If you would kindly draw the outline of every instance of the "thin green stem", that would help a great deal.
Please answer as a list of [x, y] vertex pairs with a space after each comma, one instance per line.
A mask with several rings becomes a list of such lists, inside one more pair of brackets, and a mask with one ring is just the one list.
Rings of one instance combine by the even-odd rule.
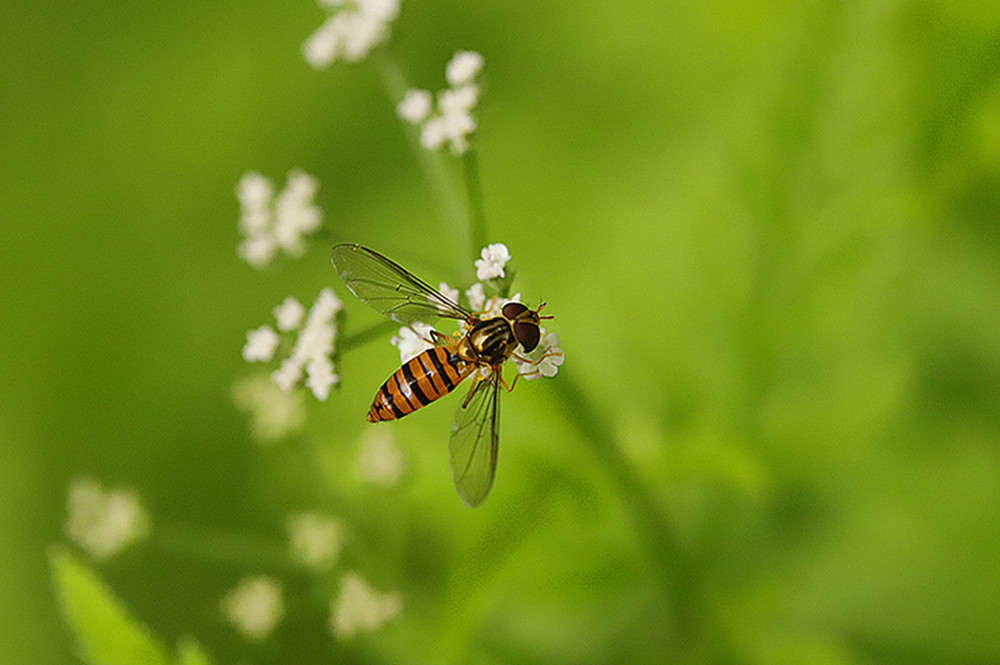
[[463, 173], [465, 180], [468, 203], [468, 218], [470, 229], [471, 252], [474, 260], [479, 256], [479, 252], [488, 242], [488, 234], [485, 215], [485, 211], [478, 165], [478, 160], [475, 148], [471, 147], [462, 157]]
[[[403, 131], [409, 145], [413, 151], [428, 183], [433, 191], [443, 219], [450, 227], [449, 236], [458, 255], [464, 255], [465, 249], [469, 245], [467, 220], [469, 216], [466, 204], [459, 192], [460, 186], [453, 168], [449, 168], [446, 156], [442, 153], [424, 149], [419, 143], [419, 132], [416, 126], [401, 120]], [[381, 49], [372, 54], [371, 60], [378, 70], [387, 96], [394, 109], [411, 87], [402, 69], [387, 49]], [[467, 273], [469, 269], [463, 267], [463, 272]]]
[[664, 586], [675, 618], [677, 643], [688, 653], [697, 650], [701, 639], [698, 628], [700, 623], [699, 609], [695, 605], [698, 593], [691, 564], [671, 523], [623, 453], [616, 441], [614, 431], [600, 408], [589, 400], [569, 369], [562, 368], [552, 384], [569, 423], [575, 426], [583, 440], [617, 488], [632, 519], [633, 526], [639, 535]]

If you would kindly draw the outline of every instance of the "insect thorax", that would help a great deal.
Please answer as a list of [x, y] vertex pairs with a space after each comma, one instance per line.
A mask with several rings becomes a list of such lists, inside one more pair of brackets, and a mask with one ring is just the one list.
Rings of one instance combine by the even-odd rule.
[[510, 357], [518, 343], [513, 333], [510, 322], [501, 317], [477, 322], [462, 341], [459, 348], [459, 355], [470, 362], [485, 363], [493, 365], [499, 364], [505, 361]]

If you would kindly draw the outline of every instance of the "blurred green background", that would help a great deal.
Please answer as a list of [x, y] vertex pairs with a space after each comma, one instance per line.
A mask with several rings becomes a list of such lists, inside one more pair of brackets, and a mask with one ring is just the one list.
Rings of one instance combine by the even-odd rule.
[[[0, 446], [0, 660], [6, 663], [71, 663], [73, 647], [54, 600], [45, 551], [64, 537], [66, 485], [79, 475], [137, 489], [154, 522], [150, 538], [97, 568], [133, 613], [169, 644], [193, 634], [219, 662], [578, 663], [1000, 663], [1000, 3], [873, 0], [845, 2], [404, 2], [389, 50], [417, 87], [442, 88], [444, 64], [458, 48], [481, 51], [486, 61], [477, 146], [491, 240], [508, 244], [526, 302], [547, 301], [568, 360], [558, 378], [521, 385], [505, 398], [499, 474], [491, 497], [475, 511], [463, 506], [451, 483], [446, 450], [454, 397], [390, 427], [407, 459], [407, 480], [389, 491], [358, 484], [352, 467], [371, 395], [398, 363], [397, 351], [381, 340], [341, 358], [342, 389], [323, 404], [310, 398], [305, 434], [268, 448], [256, 446], [230, 396], [232, 384], [251, 370], [240, 357], [245, 331], [269, 321], [271, 308], [289, 294], [309, 303], [327, 285], [344, 298], [352, 331], [379, 319], [348, 295], [327, 261], [332, 242], [357, 241], [375, 247], [428, 279], [455, 282], [472, 257], [455, 255], [449, 231], [370, 62], [315, 72], [302, 59], [299, 46], [325, 16], [313, 3], [4, 3], [0, 10]], [[318, 176], [326, 233], [302, 258], [259, 273], [237, 259], [235, 184], [246, 170], [259, 170], [281, 185], [292, 167]], [[213, 551], [220, 538], [282, 546], [284, 516], [307, 507], [342, 516], [351, 531], [333, 578], [317, 582]], [[325, 628], [335, 577], [348, 568], [405, 598], [402, 616], [372, 635], [339, 644]], [[285, 580], [289, 616], [262, 646], [247, 643], [220, 617], [218, 599], [243, 576], [263, 572]]]

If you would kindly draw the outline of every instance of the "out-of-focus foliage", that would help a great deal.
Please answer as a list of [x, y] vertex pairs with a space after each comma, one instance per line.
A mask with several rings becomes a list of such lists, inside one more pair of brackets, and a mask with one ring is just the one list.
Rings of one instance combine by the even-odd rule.
[[[361, 481], [356, 473], [369, 400], [399, 359], [383, 337], [340, 358], [341, 387], [324, 404], [308, 397], [302, 433], [267, 447], [258, 445], [232, 399], [233, 385], [252, 372], [239, 356], [244, 339], [289, 294], [307, 302], [331, 285], [345, 302], [349, 330], [360, 331], [379, 318], [349, 296], [327, 261], [332, 243], [355, 240], [379, 249], [432, 282], [458, 284], [471, 268], [423, 175], [371, 62], [311, 70], [299, 49], [324, 16], [312, 3], [6, 3], [0, 11], [0, 505], [0, 663], [64, 663], [75, 653], [45, 553], [64, 537], [67, 487], [80, 475], [136, 489], [151, 519], [149, 537], [105, 563], [60, 559], [69, 567], [92, 566], [138, 624], [194, 662], [605, 663], [979, 663], [1000, 661], [1000, 142], [1000, 3], [968, 2], [467, 3], [405, 1], [388, 48], [416, 87], [441, 89], [444, 63], [460, 48], [485, 55], [476, 144], [491, 242], [506, 242], [526, 302], [546, 301], [567, 360], [556, 379], [526, 383], [504, 398], [500, 468], [491, 497], [475, 511], [464, 507], [451, 485], [446, 444], [456, 395], [388, 427], [405, 456], [402, 482], [389, 488]], [[251, 168], [280, 181], [295, 167], [317, 176], [325, 230], [301, 258], [259, 273], [237, 259], [235, 184]], [[348, 570], [403, 600], [400, 615], [374, 633], [338, 641], [329, 630], [330, 604]], [[224, 620], [219, 603], [242, 579], [258, 574], [281, 579], [286, 613], [275, 631], [259, 644], [243, 638]], [[333, 515], [344, 525], [343, 548], [330, 572], [307, 572], [287, 554], [285, 519], [304, 510]]]

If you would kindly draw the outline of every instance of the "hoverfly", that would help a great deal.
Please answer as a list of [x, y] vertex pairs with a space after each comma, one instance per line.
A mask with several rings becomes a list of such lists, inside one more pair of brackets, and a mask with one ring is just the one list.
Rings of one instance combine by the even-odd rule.
[[499, 388], [503, 380], [501, 372], [503, 363], [512, 357], [519, 345], [526, 353], [535, 349], [540, 339], [539, 319], [540, 308], [533, 310], [518, 302], [509, 302], [502, 307], [502, 316], [483, 318], [467, 310], [391, 260], [372, 250], [357, 244], [338, 244], [331, 249], [332, 263], [350, 291], [363, 302], [400, 324], [409, 326], [417, 322], [432, 323], [442, 316], [463, 321], [463, 337], [449, 337], [431, 330], [433, 346], [408, 361], [386, 380], [376, 395], [367, 416], [369, 423], [401, 418], [451, 392], [465, 377], [474, 376], [474, 383], [457, 410], [450, 431], [449, 453], [454, 483], [462, 499], [472, 508], [480, 504], [490, 491], [495, 475], [498, 450], [498, 430]]

